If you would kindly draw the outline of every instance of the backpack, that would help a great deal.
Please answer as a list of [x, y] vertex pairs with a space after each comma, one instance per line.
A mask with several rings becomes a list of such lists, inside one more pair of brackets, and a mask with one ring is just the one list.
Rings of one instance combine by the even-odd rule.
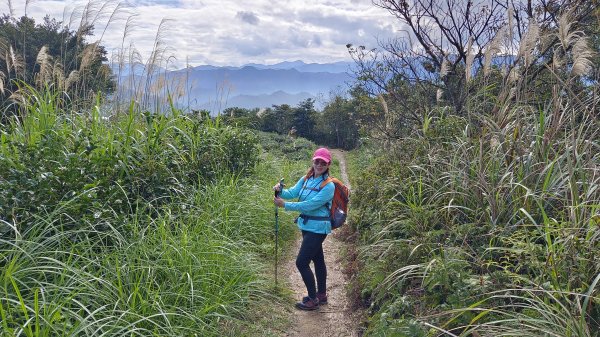
[[[324, 186], [330, 182], [333, 182], [335, 187], [334, 194], [331, 204], [331, 208], [328, 207], [330, 213], [329, 220], [331, 224], [332, 229], [336, 229], [342, 226], [345, 222], [347, 217], [347, 213], [349, 200], [350, 191], [347, 186], [344, 185], [343, 182], [336, 178], [329, 177], [320, 184], [319, 190], [321, 190]], [[305, 218], [313, 218], [311, 217], [305, 216]], [[304, 181], [308, 180], [305, 176]]]

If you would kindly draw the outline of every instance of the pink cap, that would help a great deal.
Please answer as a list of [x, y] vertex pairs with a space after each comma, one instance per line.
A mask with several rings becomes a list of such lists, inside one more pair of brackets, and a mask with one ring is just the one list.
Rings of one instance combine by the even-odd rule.
[[328, 149], [326, 148], [319, 148], [314, 152], [312, 160], [321, 159], [327, 162], [327, 163], [331, 163], [331, 155]]

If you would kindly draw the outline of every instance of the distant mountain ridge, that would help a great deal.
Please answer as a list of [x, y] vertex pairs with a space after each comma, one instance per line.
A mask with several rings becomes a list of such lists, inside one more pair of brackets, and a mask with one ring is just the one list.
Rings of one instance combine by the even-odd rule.
[[[185, 83], [186, 91], [189, 96], [181, 98], [177, 104], [183, 107], [193, 109], [206, 109], [214, 113], [221, 111], [227, 107], [258, 108], [265, 108], [274, 105], [288, 104], [294, 106], [306, 99], [326, 95], [333, 90], [346, 89], [353, 80], [351, 73], [354, 62], [338, 62], [322, 64], [299, 61], [289, 61], [271, 65], [255, 64], [247, 64], [239, 67], [203, 65], [189, 68], [166, 72], [168, 81], [172, 83]], [[126, 67], [122, 69], [122, 74], [133, 73], [139, 76], [141, 72], [137, 69], [131, 69]]]
[[204, 65], [193, 67], [194, 69], [201, 70], [206, 70], [227, 69], [231, 70], [244, 68], [249, 66], [258, 69], [282, 69], [284, 70], [295, 69], [301, 72], [317, 72], [340, 73], [345, 73], [352, 72], [354, 66], [355, 66], [354, 62], [350, 62], [342, 61], [322, 64], [318, 63], [305, 63], [302, 61], [298, 60], [296, 61], [287, 61], [269, 65], [253, 63], [246, 64], [239, 67], [231, 66], [222, 66]]

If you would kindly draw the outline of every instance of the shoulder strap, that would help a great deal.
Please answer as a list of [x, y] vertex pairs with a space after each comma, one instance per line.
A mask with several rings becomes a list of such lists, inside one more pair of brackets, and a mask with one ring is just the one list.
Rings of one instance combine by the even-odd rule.
[[328, 176], [321, 184], [320, 187], [320, 189], [323, 189], [324, 186], [330, 182], [334, 181], [332, 180], [334, 179]]

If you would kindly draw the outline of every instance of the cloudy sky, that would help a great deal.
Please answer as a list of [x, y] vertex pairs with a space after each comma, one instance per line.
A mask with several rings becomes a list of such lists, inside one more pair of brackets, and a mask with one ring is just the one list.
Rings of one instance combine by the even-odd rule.
[[397, 35], [401, 27], [395, 18], [386, 11], [373, 5], [371, 0], [254, 0], [250, 1], [232, 0], [134, 0], [122, 1], [100, 0], [85, 1], [31, 0], [4, 0], [0, 6], [1, 13], [9, 13], [11, 2], [13, 15], [19, 17], [26, 14], [40, 21], [46, 13], [77, 28], [85, 6], [96, 16], [96, 40], [110, 21], [101, 41], [113, 54], [122, 44], [126, 23], [130, 21], [125, 45], [132, 43], [144, 58], [148, 57], [153, 47], [159, 25], [164, 22], [162, 33], [165, 45], [177, 61], [173, 61], [177, 68], [187, 63], [193, 66], [204, 64], [237, 66], [249, 63], [273, 64], [278, 62], [300, 60], [319, 63], [350, 60], [345, 44], [364, 45], [370, 48], [377, 46], [377, 39], [384, 40]]

